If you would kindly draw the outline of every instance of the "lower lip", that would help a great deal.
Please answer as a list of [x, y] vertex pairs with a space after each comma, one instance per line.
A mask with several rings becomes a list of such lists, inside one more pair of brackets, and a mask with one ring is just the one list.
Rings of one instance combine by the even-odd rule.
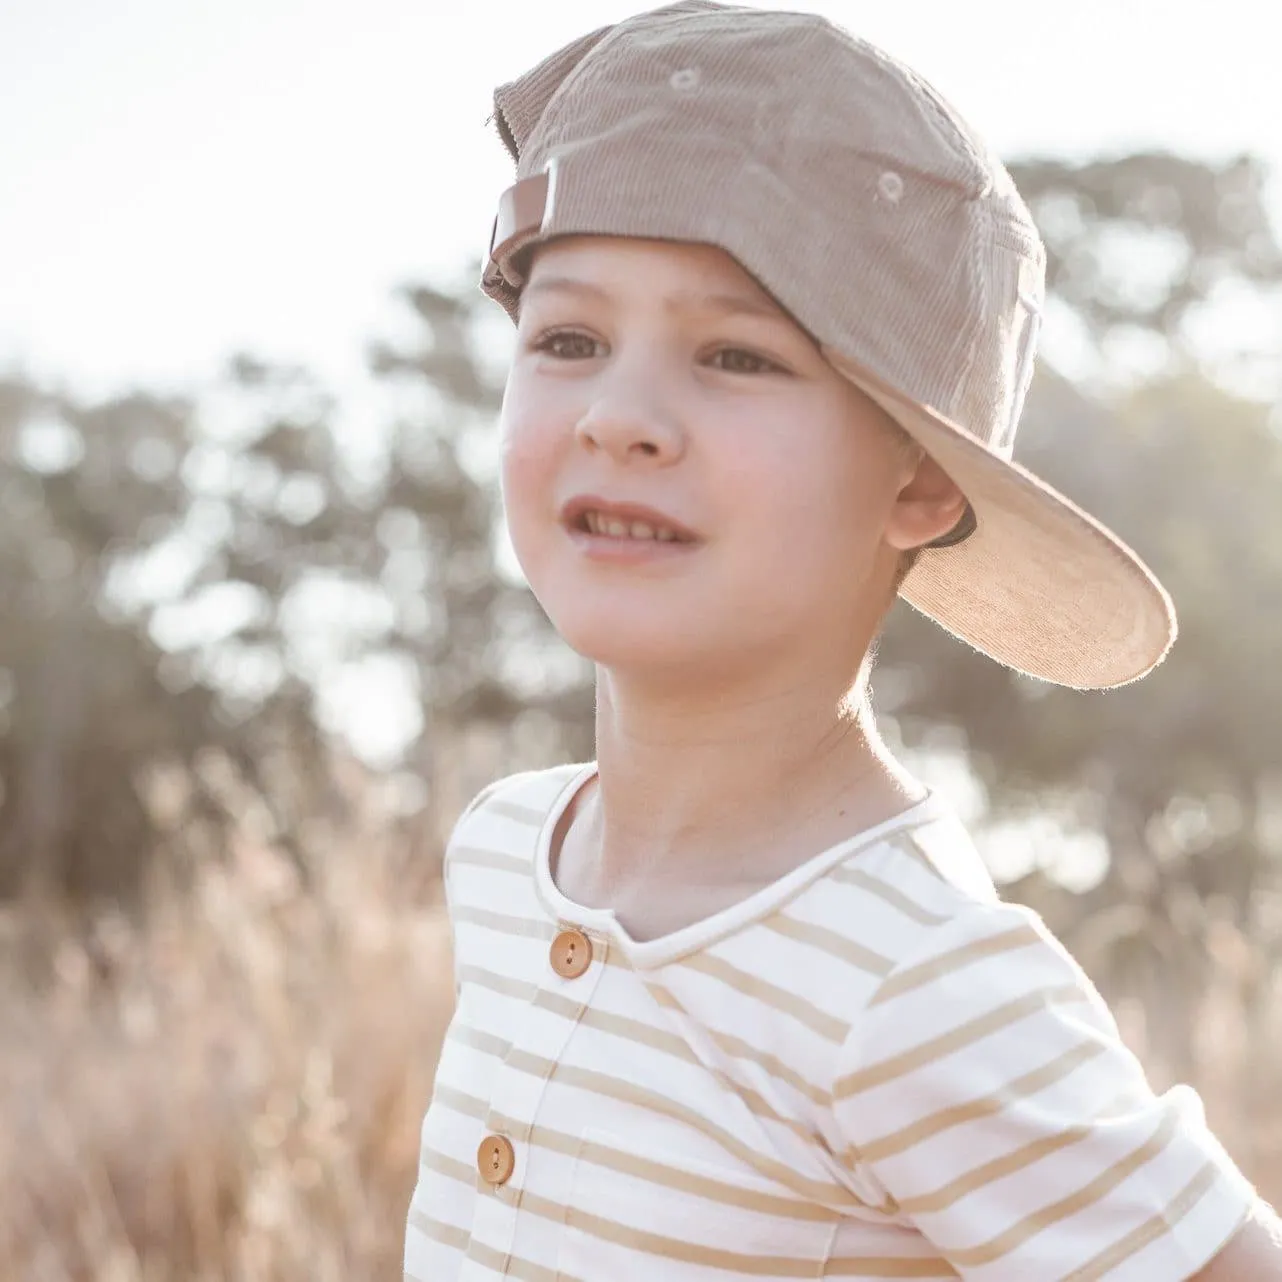
[[593, 561], [621, 565], [635, 565], [670, 561], [690, 554], [698, 545], [689, 541], [666, 541], [597, 535], [583, 530], [571, 528], [567, 531], [571, 540], [584, 556]]

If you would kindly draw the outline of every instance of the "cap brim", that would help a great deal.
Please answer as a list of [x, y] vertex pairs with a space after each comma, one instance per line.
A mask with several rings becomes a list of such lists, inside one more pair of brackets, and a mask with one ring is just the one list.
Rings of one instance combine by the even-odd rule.
[[968, 498], [978, 523], [973, 533], [957, 546], [924, 550], [901, 587], [899, 594], [915, 608], [971, 646], [1021, 673], [1077, 689], [1109, 689], [1142, 677], [1163, 660], [1176, 635], [1175, 613], [1168, 594], [1140, 558], [1109, 530], [1022, 466], [996, 453], [934, 411], [914, 403], [835, 352], [824, 349], [828, 360], [893, 418], [937, 461]]

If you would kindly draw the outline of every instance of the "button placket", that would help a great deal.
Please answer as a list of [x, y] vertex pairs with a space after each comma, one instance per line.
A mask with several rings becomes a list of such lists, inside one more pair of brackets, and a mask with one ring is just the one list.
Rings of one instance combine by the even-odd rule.
[[[532, 998], [533, 1017], [524, 1021], [493, 1081], [483, 1137], [477, 1155], [477, 1170], [488, 1195], [479, 1198], [474, 1210], [473, 1232], [497, 1248], [504, 1242], [509, 1250], [515, 1235], [521, 1197], [528, 1180], [529, 1135], [538, 1122], [543, 1095], [550, 1077], [604, 973], [609, 942], [570, 925], [560, 925], [547, 945], [545, 968], [538, 978], [538, 993]], [[544, 1062], [542, 1072], [530, 1062], [532, 1058]], [[543, 1013], [536, 1011], [542, 1000], [548, 1002]]]

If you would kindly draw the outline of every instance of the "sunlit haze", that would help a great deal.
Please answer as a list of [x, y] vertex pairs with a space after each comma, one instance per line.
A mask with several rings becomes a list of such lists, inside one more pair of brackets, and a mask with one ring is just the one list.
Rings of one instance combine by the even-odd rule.
[[[231, 0], [212, 7], [143, 0], [119, 7], [79, 0], [0, 5], [0, 366], [105, 390], [137, 382], [177, 385], [209, 379], [235, 349], [306, 363], [338, 389], [359, 378], [364, 340], [389, 321], [391, 289], [411, 277], [454, 281], [487, 236], [496, 196], [511, 179], [507, 158], [487, 122], [492, 88], [579, 33], [644, 7], [612, 0], [564, 0], [552, 5], [444, 4], [375, 0], [360, 6], [317, 0]], [[800, 3], [873, 40], [923, 71], [1008, 156], [1035, 152], [1079, 155], [1152, 145], [1212, 158], [1250, 150], [1282, 169], [1281, 106], [1272, 41], [1261, 38], [1259, 0], [1230, 0], [1194, 10], [1148, 0], [1085, 0], [1070, 9], [999, 0], [960, 5], [934, 0], [896, 0], [895, 4]]]

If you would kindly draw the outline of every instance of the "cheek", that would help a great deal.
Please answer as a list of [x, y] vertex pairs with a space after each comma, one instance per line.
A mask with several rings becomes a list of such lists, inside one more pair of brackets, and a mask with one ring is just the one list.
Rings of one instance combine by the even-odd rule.
[[528, 575], [532, 561], [538, 559], [540, 540], [547, 538], [556, 502], [556, 478], [566, 450], [566, 432], [552, 416], [539, 416], [537, 409], [518, 396], [510, 396], [505, 402], [500, 419], [499, 479], [504, 512], [514, 550]]
[[847, 424], [812, 425], [792, 433], [784, 448], [762, 449], [731, 475], [733, 493], [727, 493], [743, 523], [743, 567], [781, 611], [808, 613], [833, 596], [833, 583], [858, 582], [868, 575], [881, 547], [882, 534], [893, 502], [896, 481], [878, 452], [860, 449], [861, 442], [840, 435]]

